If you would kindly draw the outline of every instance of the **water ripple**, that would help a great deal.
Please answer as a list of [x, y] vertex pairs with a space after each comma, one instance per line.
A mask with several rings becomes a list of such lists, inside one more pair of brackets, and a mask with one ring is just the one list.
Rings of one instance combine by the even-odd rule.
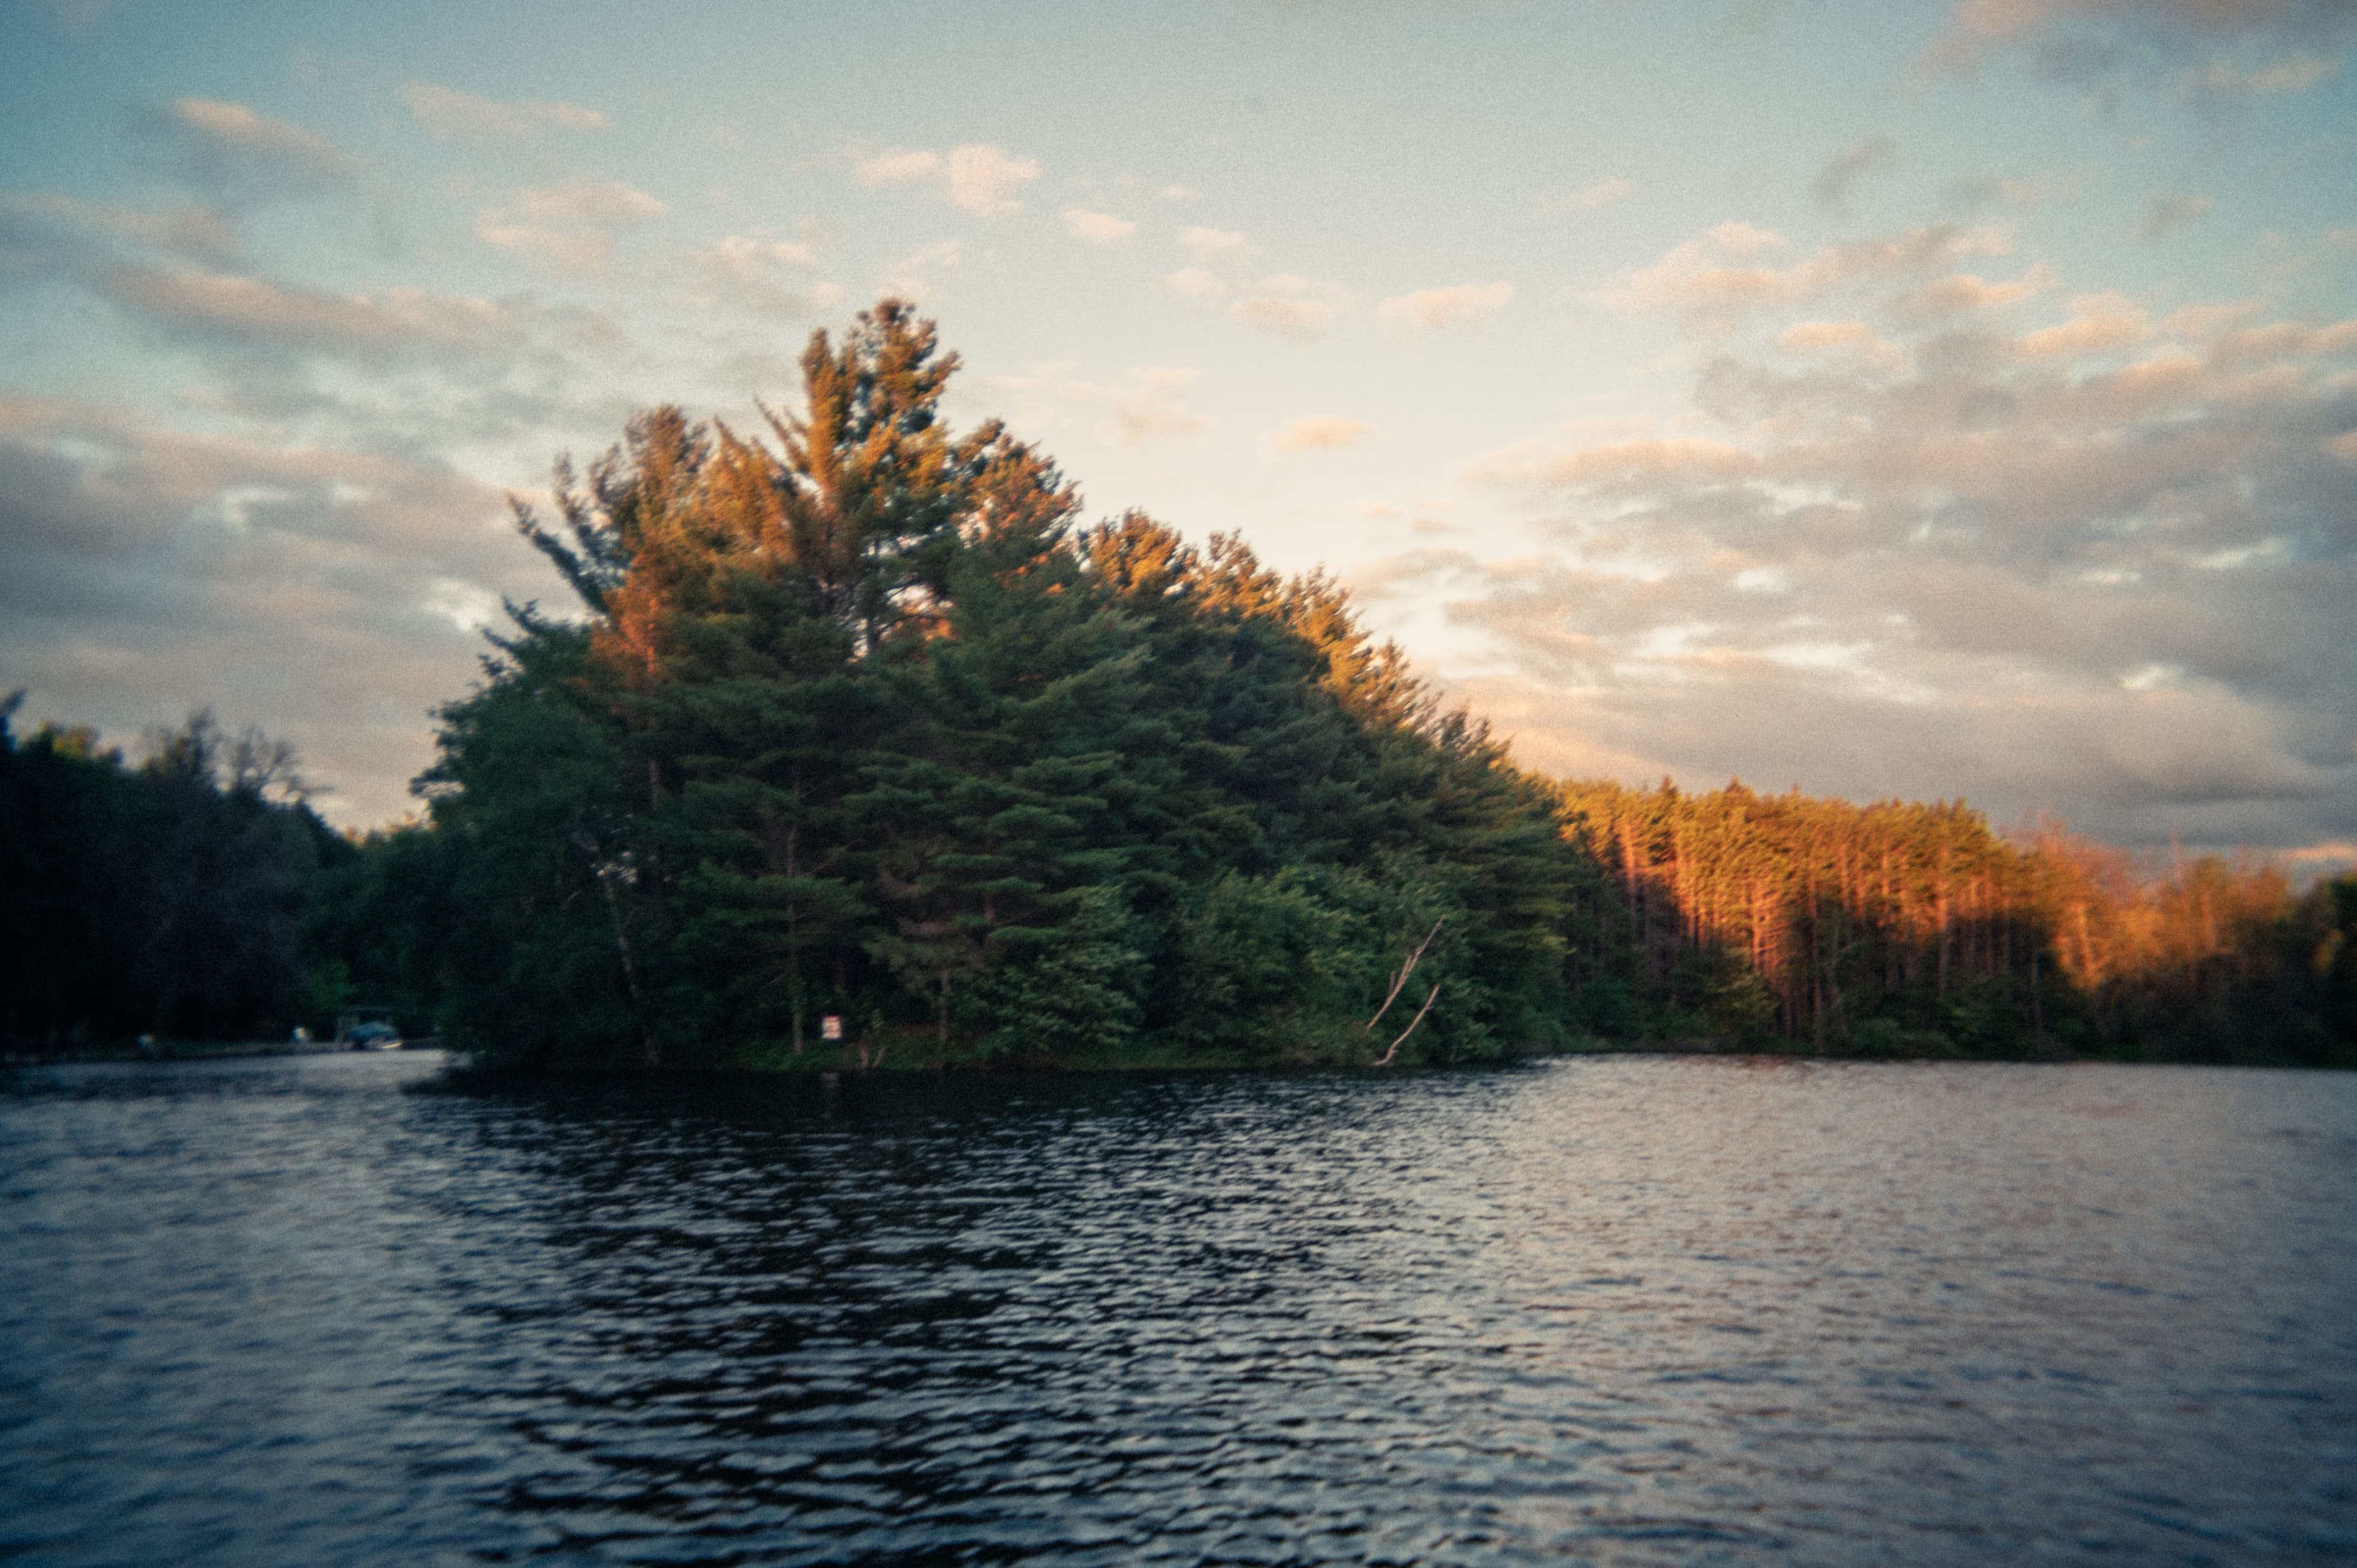
[[2124, 1562], [2325, 1563], [2357, 1558], [2357, 1257], [2345, 1223], [2357, 1192], [2357, 1079], [2294, 1073], [1603, 1058], [1471, 1075], [885, 1079], [468, 1093], [435, 1086], [433, 1058], [404, 1054], [18, 1072], [0, 1096], [0, 1555], [46, 1563], [1278, 1563]]

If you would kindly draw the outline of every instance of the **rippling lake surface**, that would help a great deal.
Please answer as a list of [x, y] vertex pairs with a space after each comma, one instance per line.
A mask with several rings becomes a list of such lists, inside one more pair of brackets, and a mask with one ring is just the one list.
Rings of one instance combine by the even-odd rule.
[[0, 1556], [43, 1563], [2350, 1563], [2357, 1543], [2357, 1076], [2226, 1070], [1601, 1057], [1480, 1074], [890, 1079], [461, 1092], [438, 1084], [439, 1056], [406, 1053], [15, 1070], [0, 1085]]

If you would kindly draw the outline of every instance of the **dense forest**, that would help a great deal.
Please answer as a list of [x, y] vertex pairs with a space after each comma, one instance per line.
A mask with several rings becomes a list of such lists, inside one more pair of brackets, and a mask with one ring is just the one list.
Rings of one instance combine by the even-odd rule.
[[358, 864], [361, 854], [305, 807], [291, 748], [252, 729], [230, 737], [207, 712], [150, 740], [145, 759], [134, 768], [87, 728], [46, 726], [20, 741], [10, 729], [22, 693], [0, 704], [0, 1030], [11, 1047], [57, 1050], [146, 1034], [199, 1037], [231, 1035], [336, 1008], [335, 961], [307, 942], [304, 923], [330, 865]]
[[940, 407], [957, 360], [906, 307], [890, 301], [806, 350], [801, 411], [764, 413], [758, 435], [657, 408], [584, 473], [559, 463], [554, 514], [515, 513], [576, 601], [561, 611], [513, 605], [474, 692], [445, 707], [421, 822], [347, 843], [305, 809], [285, 748], [193, 719], [135, 768], [81, 732], [0, 733], [0, 831], [8, 914], [5, 1028], [15, 1043], [145, 1032], [275, 1032], [366, 1000], [499, 1064], [542, 1068], [1468, 1062], [1617, 1042], [1867, 1055], [2069, 1056], [2337, 1063], [2357, 1062], [2357, 877], [2298, 893], [2270, 867], [2200, 859], [2153, 877], [2053, 828], [2008, 841], [1966, 808], [1551, 782], [1517, 770], [1479, 722], [1444, 708], [1324, 576], [1280, 577], [1231, 535], [1199, 549], [1136, 513], [1090, 527], [1053, 462], [994, 423], [954, 433]]
[[1558, 786], [1564, 832], [1607, 869], [1615, 896], [1587, 930], [1587, 954], [1574, 971], [1601, 976], [1620, 1010], [1610, 1032], [1783, 1044], [1835, 1054], [2091, 1055], [2181, 1060], [2357, 1061], [2357, 876], [2298, 892], [2267, 863], [2178, 858], [2159, 875], [2140, 875], [2124, 853], [2074, 838], [2051, 822], [2009, 841], [1961, 803], [1848, 802], [1727, 789], [1689, 797], [1667, 782], [1651, 790], [1587, 782]]

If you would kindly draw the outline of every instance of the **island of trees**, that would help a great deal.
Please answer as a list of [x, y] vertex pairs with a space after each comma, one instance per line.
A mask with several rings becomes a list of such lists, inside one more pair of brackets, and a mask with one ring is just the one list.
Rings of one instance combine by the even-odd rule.
[[135, 767], [81, 730], [0, 731], [0, 1026], [16, 1050], [138, 1034], [224, 1035], [321, 1025], [349, 1001], [379, 1002], [491, 1064], [553, 1069], [1458, 1063], [1618, 1044], [1867, 1055], [2067, 1056], [2357, 1064], [2357, 876], [2300, 891], [2270, 866], [2201, 858], [2153, 876], [2053, 827], [2006, 839], [1968, 808], [1552, 781], [1518, 769], [1479, 722], [1442, 706], [1324, 575], [1280, 576], [1230, 534], [1200, 548], [1137, 513], [1091, 526], [1053, 462], [994, 423], [955, 433], [941, 408], [956, 360], [906, 306], [888, 301], [804, 353], [802, 406], [748, 433], [656, 408], [583, 473], [559, 463], [554, 513], [515, 512], [576, 602], [513, 606], [474, 692], [445, 707], [421, 822], [348, 841], [307, 810], [285, 748], [196, 717]]

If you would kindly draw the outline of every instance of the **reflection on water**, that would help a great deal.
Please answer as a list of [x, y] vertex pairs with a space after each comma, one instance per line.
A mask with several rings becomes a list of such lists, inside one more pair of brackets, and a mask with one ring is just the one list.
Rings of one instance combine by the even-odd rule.
[[408, 1054], [17, 1072], [0, 1101], [0, 1554], [47, 1563], [2345, 1563], [2357, 1556], [2357, 1077], [2179, 1069], [1600, 1058], [1469, 1075], [899, 1079], [468, 1095], [430, 1086], [436, 1059]]

